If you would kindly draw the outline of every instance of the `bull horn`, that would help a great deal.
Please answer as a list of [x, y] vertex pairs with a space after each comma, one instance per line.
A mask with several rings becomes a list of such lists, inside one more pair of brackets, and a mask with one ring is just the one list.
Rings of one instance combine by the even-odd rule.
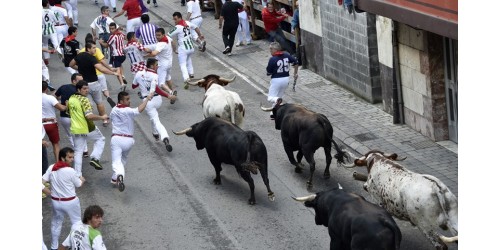
[[343, 189], [343, 188], [340, 184], [339, 182], [338, 184], [338, 189]]
[[222, 81], [229, 83], [235, 80], [236, 76], [234, 75], [231, 79], [227, 79], [222, 77], [219, 77], [219, 80]]
[[354, 162], [350, 164], [340, 164], [345, 168], [352, 168], [356, 167], [355, 163]]
[[316, 194], [311, 195], [302, 197], [291, 197], [295, 200], [300, 202], [311, 201], [315, 199], [316, 198]]
[[187, 81], [188, 84], [196, 86], [199, 84], [204, 82], [206, 80], [204, 79], [200, 79], [198, 80], [191, 80]]
[[264, 107], [261, 102], [260, 106], [262, 110], [268, 112], [273, 110], [273, 107]]
[[193, 129], [190, 127], [188, 128], [187, 128], [181, 131], [177, 132], [173, 131], [174, 134], [177, 135], [181, 135], [185, 134]]
[[442, 241], [446, 243], [450, 243], [458, 241], [458, 234], [457, 236], [449, 237], [448, 237], [441, 235], [439, 237]]
[[404, 158], [396, 158], [395, 161], [403, 161], [408, 158], [406, 157], [402, 157]]

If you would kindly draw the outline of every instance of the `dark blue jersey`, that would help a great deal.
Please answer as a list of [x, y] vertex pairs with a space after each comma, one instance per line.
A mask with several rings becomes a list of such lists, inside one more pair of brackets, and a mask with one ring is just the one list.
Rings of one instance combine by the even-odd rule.
[[[76, 93], [77, 91], [75, 86], [71, 84], [67, 84], [58, 88], [56, 92], [55, 93], [56, 97], [60, 97], [60, 103], [64, 105], [66, 105], [65, 103], [68, 99], [69, 101], [70, 96]], [[68, 113], [65, 112], [67, 111], [60, 111], [60, 116], [63, 117], [69, 117]]]
[[268, 65], [266, 69], [267, 71], [267, 75], [271, 75], [271, 78], [274, 78], [289, 77], [290, 65], [295, 65], [297, 64], [297, 60], [289, 54], [287, 53], [282, 53], [284, 54], [272, 56], [269, 60]]

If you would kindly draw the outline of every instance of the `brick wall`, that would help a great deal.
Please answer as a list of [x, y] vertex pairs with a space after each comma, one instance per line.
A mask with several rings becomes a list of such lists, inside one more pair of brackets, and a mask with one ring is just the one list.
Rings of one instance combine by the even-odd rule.
[[[373, 103], [381, 101], [380, 69], [378, 57], [377, 40], [375, 20], [375, 15], [367, 13], [355, 13], [349, 14], [342, 6], [338, 5], [336, 1], [320, 1], [322, 35], [324, 76], [329, 79], [350, 90], [368, 101]], [[306, 49], [306, 56], [310, 62], [310, 59]]]

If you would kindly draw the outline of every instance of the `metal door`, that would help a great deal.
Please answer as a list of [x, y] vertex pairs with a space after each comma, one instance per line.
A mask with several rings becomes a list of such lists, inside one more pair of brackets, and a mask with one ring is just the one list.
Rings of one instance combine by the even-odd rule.
[[450, 38], [444, 38], [445, 60], [445, 75], [446, 97], [447, 110], [448, 118], [449, 138], [450, 140], [458, 143], [458, 76], [457, 72], [458, 58], [458, 41]]

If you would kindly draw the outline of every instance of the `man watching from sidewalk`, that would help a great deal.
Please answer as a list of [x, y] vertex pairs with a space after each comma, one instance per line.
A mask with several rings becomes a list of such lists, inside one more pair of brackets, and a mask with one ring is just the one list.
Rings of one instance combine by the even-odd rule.
[[232, 2], [231, 0], [227, 0], [222, 7], [220, 16], [219, 21], [219, 29], [223, 28], [222, 29], [222, 36], [225, 49], [224, 48], [223, 54], [227, 54], [228, 56], [232, 55], [232, 50], [234, 43], [236, 33], [238, 29], [239, 24], [239, 20], [238, 11], [240, 9], [244, 6], [237, 2]]
[[284, 35], [283, 31], [280, 26], [280, 23], [288, 17], [288, 14], [284, 13], [285, 14], [275, 11], [273, 2], [268, 2], [266, 7], [262, 9], [262, 19], [264, 23], [265, 30], [270, 37], [274, 40], [280, 43], [281, 47], [293, 55], [295, 54], [295, 49], [293, 49], [289, 42]]
[[82, 176], [82, 158], [84, 149], [88, 139], [94, 141], [93, 151], [90, 156], [91, 158], [90, 165], [94, 167], [97, 170], [102, 170], [103, 168], [99, 161], [105, 146], [105, 138], [99, 129], [95, 125], [93, 121], [96, 120], [104, 120], [108, 119], [107, 113], [101, 116], [92, 113], [92, 107], [88, 98], [86, 97], [89, 92], [89, 87], [87, 81], [81, 80], [76, 85], [77, 93], [74, 94], [69, 98], [67, 106], [70, 114], [71, 120], [70, 130], [74, 138], [73, 138], [75, 146], [75, 169], [78, 176]]

